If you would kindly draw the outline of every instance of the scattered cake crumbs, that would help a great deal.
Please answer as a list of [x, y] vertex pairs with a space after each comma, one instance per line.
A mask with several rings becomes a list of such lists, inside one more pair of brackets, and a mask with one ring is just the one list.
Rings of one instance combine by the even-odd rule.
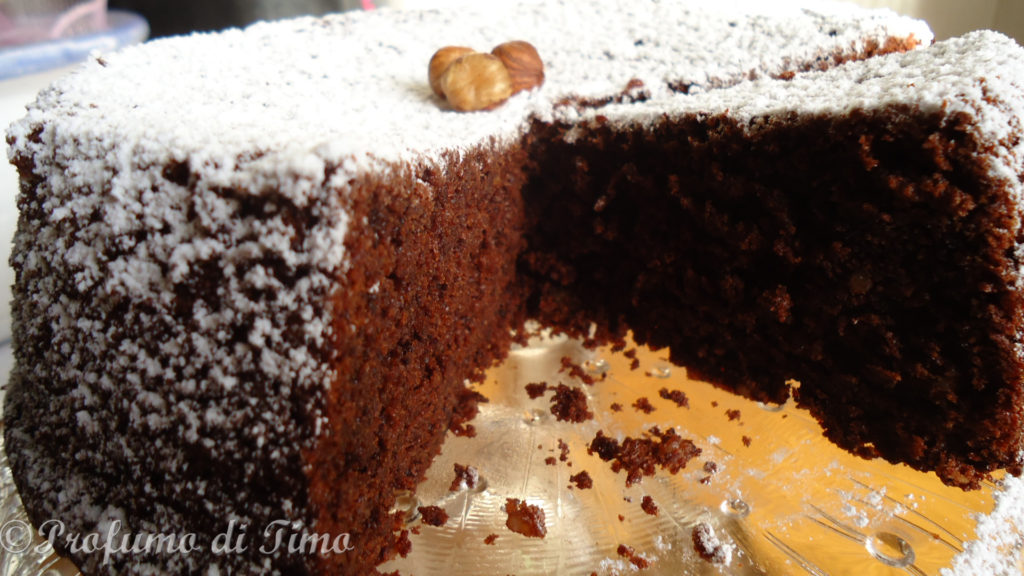
[[476, 436], [476, 430], [474, 425], [470, 424], [465, 424], [455, 425], [453, 424], [450, 430], [456, 437], [475, 438]]
[[618, 546], [617, 552], [619, 556], [625, 558], [638, 569], [642, 570], [650, 567], [651, 564], [649, 560], [642, 555], [636, 552], [632, 547], [622, 544]]
[[593, 482], [591, 477], [587, 471], [584, 470], [574, 475], [570, 476], [570, 481], [575, 484], [576, 488], [581, 489], [591, 489], [593, 486]]
[[652, 413], [656, 408], [652, 405], [647, 397], [640, 397], [633, 403], [632, 407], [639, 412], [644, 412], [642, 413], [648, 414]]
[[409, 537], [409, 530], [402, 530], [394, 545], [398, 555], [404, 558], [411, 552], [412, 543]]
[[644, 438], [636, 439], [627, 436], [621, 443], [599, 431], [588, 448], [588, 453], [598, 455], [603, 461], [611, 461], [613, 472], [626, 471], [626, 486], [628, 487], [655, 473], [655, 467], [659, 466], [672, 474], [678, 473], [692, 459], [700, 455], [702, 451], [691, 440], [682, 438], [673, 428], [663, 432], [657, 427], [652, 427]]
[[572, 388], [564, 384], [559, 384], [555, 389], [555, 393], [551, 400], [552, 404], [551, 411], [559, 421], [565, 421], [577, 423], [592, 419], [594, 414], [588, 409], [586, 394], [580, 389], [576, 388]]
[[505, 507], [507, 515], [506, 525], [509, 530], [527, 537], [543, 538], [546, 536], [545, 513], [539, 506], [529, 504], [518, 499], [507, 498]]
[[615, 459], [618, 455], [620, 451], [619, 443], [614, 439], [604, 435], [603, 431], [599, 430], [588, 448], [588, 454], [592, 455], [596, 453], [602, 460], [607, 461]]
[[546, 458], [545, 459], [545, 464], [550, 466], [554, 466], [557, 465], [557, 460], [554, 456], [550, 456]]
[[659, 392], [659, 396], [664, 399], [671, 401], [679, 407], [689, 408], [689, 401], [687, 396], [683, 391], [676, 389], [670, 391], [666, 388], [662, 388]]
[[560, 438], [557, 441], [559, 452], [559, 460], [563, 462], [567, 462], [570, 451], [569, 445]]
[[432, 526], [439, 527], [447, 523], [449, 517], [446, 511], [442, 508], [438, 506], [422, 506], [417, 508], [421, 516], [421, 521], [425, 524]]
[[487, 545], [494, 545], [495, 541], [498, 539], [499, 535], [497, 534], [492, 533], [485, 537], [484, 542]]
[[545, 382], [539, 382], [537, 383], [530, 383], [525, 386], [526, 391], [530, 399], [535, 399], [540, 397], [544, 395], [548, 389], [548, 384]]
[[752, 442], [752, 438], [748, 436], [744, 435], [741, 439], [742, 442], [745, 447], [750, 447]]
[[660, 512], [659, 508], [650, 495], [645, 495], [642, 500], [641, 505], [642, 510], [649, 515], [653, 516], [657, 516]]
[[741, 416], [741, 411], [737, 409], [728, 409], [725, 413], [729, 420], [730, 421], [738, 420]]
[[596, 380], [579, 365], [573, 362], [571, 358], [567, 356], [561, 358], [561, 368], [558, 372], [563, 372], [567, 370], [570, 376], [578, 379], [587, 385], [593, 385]]
[[715, 564], [728, 565], [731, 561], [732, 555], [735, 545], [724, 542], [716, 535], [714, 530], [711, 525], [705, 522], [700, 522], [694, 526], [692, 533], [692, 538], [695, 550], [700, 557], [706, 561]]
[[464, 387], [458, 394], [458, 401], [449, 426], [449, 430], [456, 436], [467, 437], [471, 438], [476, 436], [476, 431], [474, 426], [467, 423], [477, 416], [479, 404], [488, 402], [487, 398], [478, 392]]
[[454, 467], [455, 477], [452, 482], [450, 487], [450, 491], [455, 492], [464, 489], [472, 489], [476, 487], [479, 480], [479, 473], [475, 467], [468, 465], [464, 466], [455, 462]]
[[706, 461], [703, 467], [703, 471], [707, 474], [698, 481], [702, 484], [706, 485], [711, 483], [712, 476], [716, 474], [719, 470], [719, 467], [717, 463], [713, 461]]
[[610, 410], [614, 412], [621, 412], [623, 408], [622, 405], [616, 402], [617, 403], [612, 403], [610, 406]]

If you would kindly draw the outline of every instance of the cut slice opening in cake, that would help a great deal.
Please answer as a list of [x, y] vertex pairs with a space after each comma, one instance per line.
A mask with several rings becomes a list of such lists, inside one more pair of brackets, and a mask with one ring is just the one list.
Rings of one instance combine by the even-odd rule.
[[[931, 37], [924, 25], [890, 14], [833, 6], [746, 15], [654, 2], [635, 12], [631, 3], [607, 0], [585, 10], [556, 1], [497, 16], [458, 12], [371, 13], [256, 25], [246, 30], [160, 41], [97, 61], [46, 90], [8, 137], [23, 182], [15, 252], [15, 365], [5, 405], [5, 444], [20, 494], [35, 525], [56, 517], [79, 534], [100, 531], [117, 519], [133, 532], [192, 531], [205, 545], [235, 522], [352, 537], [355, 548], [340, 555], [262, 553], [258, 533], [249, 553], [235, 556], [132, 554], [115, 558], [111, 569], [129, 572], [364, 574], [408, 545], [391, 510], [395, 492], [415, 487], [453, 424], [465, 435], [476, 397], [464, 385], [505, 356], [527, 319], [594, 341], [614, 341], [631, 331], [638, 342], [671, 349], [672, 361], [714, 384], [764, 402], [781, 403], [793, 393], [838, 445], [936, 472], [950, 484], [971, 488], [999, 467], [1021, 473], [1022, 421], [1021, 183], [1024, 172], [1022, 50], [1008, 39], [986, 32], [910, 51]], [[440, 106], [422, 69], [438, 45], [488, 45], [528, 36], [545, 58], [545, 83], [489, 111], [460, 114]], [[60, 548], [88, 573], [103, 573], [109, 558]]]

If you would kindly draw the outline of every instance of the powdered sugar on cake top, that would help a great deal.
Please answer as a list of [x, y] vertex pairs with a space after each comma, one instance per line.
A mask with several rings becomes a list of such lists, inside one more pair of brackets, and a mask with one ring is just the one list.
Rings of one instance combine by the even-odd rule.
[[721, 115], [755, 127], [753, 120], [781, 114], [844, 116], [854, 112], [868, 113], [894, 106], [904, 106], [919, 114], [962, 112], [972, 119], [971, 128], [979, 141], [998, 143], [989, 165], [993, 176], [1003, 180], [1018, 200], [1024, 199], [1020, 177], [1024, 170], [1024, 50], [1011, 39], [996, 32], [980, 31], [938, 43], [926, 49], [851, 63], [822, 72], [804, 74], [787, 81], [768, 78], [742, 84], [726, 90], [689, 96], [677, 95], [662, 100], [639, 103], [612, 105], [584, 112], [583, 117], [593, 122], [598, 115], [605, 121], [629, 130], [638, 124], [651, 125], [676, 117], [697, 114], [709, 116]]
[[[927, 44], [932, 37], [925, 24], [885, 12], [869, 13], [827, 3], [815, 3], [813, 11], [789, 5], [743, 17], [732, 3], [699, 9], [686, 4], [605, 0], [581, 6], [568, 1], [498, 7], [484, 14], [469, 11], [357, 13], [268, 24], [216, 34], [166, 39], [97, 59], [44, 95], [28, 123], [59, 118], [70, 131], [91, 131], [90, 137], [117, 143], [119, 150], [145, 149], [155, 159], [190, 160], [194, 170], [213, 185], [255, 189], [274, 187], [280, 180], [317, 182], [326, 164], [341, 165], [344, 175], [395, 160], [419, 159], [425, 153], [477, 146], [493, 138], [517, 138], [529, 116], [550, 117], [556, 102], [569, 95], [602, 97], [618, 93], [634, 78], [642, 81], [653, 97], [670, 96], [669, 83], [692, 84], [694, 91], [751, 77], [773, 75], [840, 54], [851, 56], [871, 42], [882, 44], [890, 37], [912, 36]], [[533, 42], [546, 62], [547, 82], [537, 93], [519, 95], [497, 111], [464, 115], [452, 112], [432, 95], [425, 78], [430, 55], [444, 44], [467, 45], [486, 52], [499, 43], [519, 38]], [[297, 199], [310, 190], [296, 189]]]

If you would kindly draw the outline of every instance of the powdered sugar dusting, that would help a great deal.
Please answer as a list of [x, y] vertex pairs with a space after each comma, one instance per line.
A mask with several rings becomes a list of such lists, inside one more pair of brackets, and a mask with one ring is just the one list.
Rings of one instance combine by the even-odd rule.
[[[315, 183], [327, 164], [339, 165], [344, 173], [442, 150], [467, 149], [495, 137], [518, 138], [528, 116], [550, 117], [556, 102], [568, 95], [603, 97], [620, 92], [633, 78], [641, 80], [653, 99], [672, 95], [669, 84], [687, 85], [694, 91], [799, 69], [837, 54], [856, 55], [869, 43], [883, 44], [887, 38], [912, 36], [926, 43], [932, 38], [925, 24], [883, 12], [867, 13], [838, 4], [816, 3], [813, 12], [794, 4], [772, 9], [757, 8], [747, 17], [732, 3], [709, 9], [674, 3], [605, 1], [589, 3], [585, 11], [569, 1], [497, 8], [485, 14], [471, 12], [372, 12], [255, 25], [245, 30], [158, 40], [93, 62], [42, 96], [36, 122], [61, 117], [102, 145], [105, 135], [117, 134], [119, 164], [130, 155], [150, 154], [152, 161], [187, 158], [202, 180], [215, 186], [262, 190], [287, 181], [298, 203], [309, 191], [302, 182]], [[468, 45], [484, 51], [512, 37], [534, 42], [546, 62], [547, 81], [539, 91], [517, 96], [495, 112], [470, 114], [451, 113], [431, 92], [424, 78], [431, 53], [444, 44]]]
[[1008, 576], [1020, 574], [1019, 562], [1021, 545], [1024, 540], [1024, 482], [1021, 478], [1007, 477], [1003, 482], [1000, 490], [995, 491], [995, 505], [992, 513], [979, 517], [975, 532], [975, 539], [965, 544], [964, 551], [956, 556], [950, 568], [941, 569], [940, 575], [945, 576]]
[[909, 105], [924, 113], [942, 110], [949, 114], [965, 112], [971, 117], [978, 135], [999, 145], [992, 167], [996, 175], [1015, 180], [1024, 170], [1024, 146], [1020, 138], [1024, 108], [1024, 50], [1012, 40], [996, 32], [980, 31], [938, 43], [925, 50], [917, 50], [854, 62], [822, 72], [802, 74], [789, 81], [765, 78], [726, 90], [692, 96], [676, 95], [668, 101], [608, 106], [596, 111], [585, 111], [586, 116], [602, 115], [624, 126], [661, 120], [655, 109], [669, 117], [693, 114], [712, 115], [723, 114], [744, 122], [760, 117], [795, 111], [803, 115], [845, 115], [855, 110], [880, 110], [893, 105]]

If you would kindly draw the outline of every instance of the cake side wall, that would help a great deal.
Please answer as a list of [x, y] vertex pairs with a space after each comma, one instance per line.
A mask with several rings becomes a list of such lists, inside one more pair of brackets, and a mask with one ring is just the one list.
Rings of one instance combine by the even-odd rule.
[[438, 161], [404, 165], [351, 180], [342, 201], [352, 218], [345, 245], [351, 261], [333, 293], [333, 364], [336, 377], [328, 398], [324, 430], [315, 449], [307, 453], [312, 500], [317, 513], [317, 532], [350, 533], [353, 552], [320, 558], [320, 571], [325, 574], [364, 574], [398, 552], [402, 515], [388, 513], [399, 490], [414, 490], [437, 453], [449, 427], [465, 434], [464, 420], [476, 399], [465, 387], [466, 380], [483, 378], [483, 371], [507, 355], [513, 331], [523, 324], [522, 290], [517, 281], [515, 261], [522, 245], [522, 150], [514, 144], [448, 154]]
[[[149, 554], [114, 555], [105, 566], [103, 552], [71, 555], [87, 574], [116, 569], [130, 574], [158, 570], [195, 574], [213, 565], [241, 573], [288, 573], [290, 558], [257, 551], [264, 528], [285, 520], [300, 529], [311, 525], [300, 449], [309, 446], [330, 374], [325, 362], [329, 328], [323, 303], [341, 251], [332, 245], [345, 229], [344, 212], [328, 198], [297, 205], [293, 197], [273, 189], [243, 190], [210, 187], [186, 161], [156, 162], [144, 143], [122, 142], [120, 150], [64, 124], [59, 129], [42, 118], [12, 132], [13, 157], [22, 175], [21, 211], [15, 249], [15, 369], [8, 392], [5, 419], [7, 449], [20, 494], [34, 523], [59, 521], [67, 534], [105, 533], [118, 521], [124, 534], [196, 535], [199, 551], [187, 555], [158, 546]], [[212, 537], [232, 529], [248, 526], [249, 552], [210, 555]]]

